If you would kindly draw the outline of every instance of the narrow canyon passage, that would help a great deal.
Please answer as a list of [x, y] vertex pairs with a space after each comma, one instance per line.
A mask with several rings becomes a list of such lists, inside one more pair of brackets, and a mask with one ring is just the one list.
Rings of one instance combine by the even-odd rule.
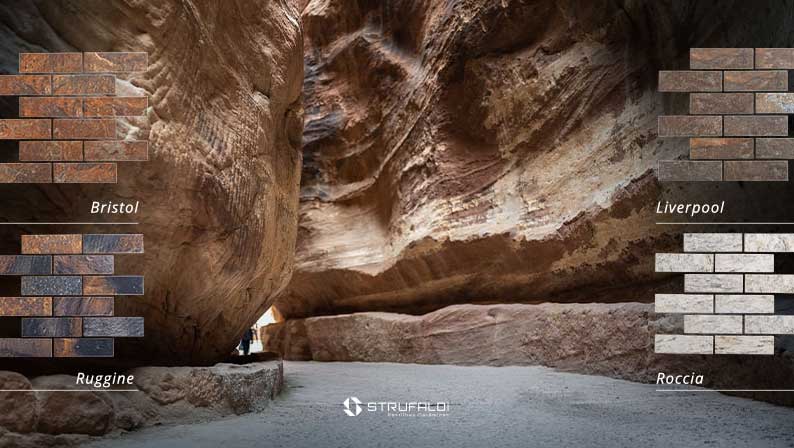
[[[791, 446], [794, 441], [794, 429], [789, 425], [794, 413], [791, 409], [707, 391], [694, 393], [656, 393], [656, 386], [557, 371], [541, 367], [474, 367], [378, 363], [336, 363], [286, 362], [287, 390], [262, 412], [210, 422], [148, 429], [86, 445], [92, 448], [160, 447], [181, 448], [262, 446], [317, 447], [382, 446], [517, 447], [568, 446], [586, 447], [685, 446], [689, 447], [712, 446], [752, 447], [763, 440], [766, 447]], [[449, 401], [449, 415], [432, 417], [388, 416], [384, 413], [364, 411], [357, 416], [345, 416], [343, 402], [352, 395], [363, 401]]]

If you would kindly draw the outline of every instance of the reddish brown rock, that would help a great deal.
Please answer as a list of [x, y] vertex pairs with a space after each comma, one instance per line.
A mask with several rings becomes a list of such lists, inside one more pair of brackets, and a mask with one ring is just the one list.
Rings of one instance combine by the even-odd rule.
[[0, 95], [47, 95], [52, 93], [51, 76], [47, 75], [0, 75]]
[[54, 119], [52, 125], [53, 129], [52, 134], [54, 139], [111, 139], [116, 137], [116, 121], [113, 119]]
[[21, 254], [78, 254], [82, 253], [82, 235], [76, 234], [66, 234], [62, 235], [21, 235]]
[[78, 73], [82, 72], [83, 64], [82, 53], [19, 53], [19, 73]]
[[52, 134], [50, 120], [38, 119], [0, 119], [0, 140], [43, 139], [49, 139]]
[[19, 144], [19, 157], [20, 161], [83, 161], [83, 142], [77, 141], [21, 141]]
[[21, 97], [19, 100], [20, 116], [25, 117], [81, 117], [83, 113], [82, 99], [75, 97]]
[[117, 167], [115, 163], [53, 163], [53, 182], [58, 183], [116, 183], [117, 179]]
[[110, 75], [53, 75], [52, 80], [52, 91], [54, 95], [111, 95], [115, 94], [115, 77]]
[[47, 163], [0, 163], [0, 183], [52, 183], [52, 166]]

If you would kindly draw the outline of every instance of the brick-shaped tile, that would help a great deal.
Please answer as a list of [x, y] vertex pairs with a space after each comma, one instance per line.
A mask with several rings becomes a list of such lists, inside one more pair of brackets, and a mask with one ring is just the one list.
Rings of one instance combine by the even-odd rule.
[[19, 144], [19, 157], [20, 161], [81, 161], [83, 158], [83, 143], [79, 141], [21, 141]]
[[743, 279], [741, 274], [685, 274], [684, 283], [684, 292], [689, 293], [739, 293], [743, 292]]
[[741, 252], [743, 243], [742, 233], [685, 233], [683, 239], [684, 252]]
[[82, 296], [80, 297], [54, 297], [52, 304], [52, 314], [55, 316], [112, 316], [114, 313], [114, 297], [88, 297]]
[[678, 160], [664, 161], [659, 161], [659, 166], [658, 177], [660, 181], [718, 181], [722, 180], [723, 172], [723, 161], [694, 161]]
[[756, 158], [761, 159], [794, 159], [794, 139], [790, 138], [756, 138]]
[[52, 356], [52, 339], [43, 339], [35, 338], [31, 339], [17, 338], [0, 338], [0, 357], [12, 357], [16, 358], [23, 357], [34, 357], [43, 358]]
[[53, 306], [51, 297], [0, 297], [0, 316], [6, 317], [13, 316], [33, 317], [36, 316], [52, 316]]
[[82, 117], [83, 111], [82, 98], [76, 97], [19, 97], [19, 108], [21, 117]]
[[755, 48], [755, 67], [761, 69], [782, 69], [787, 70], [794, 69], [794, 49], [790, 48]]
[[53, 340], [53, 357], [113, 357], [114, 353], [114, 340], [110, 338], [57, 338]]
[[714, 313], [714, 296], [709, 294], [655, 294], [655, 313]]
[[744, 235], [744, 252], [794, 252], [794, 234], [790, 233], [748, 233]]
[[87, 276], [83, 278], [83, 295], [92, 296], [98, 295], [102, 296], [107, 295], [144, 295], [144, 276]]
[[785, 294], [794, 294], [794, 275], [788, 274], [745, 274], [745, 292], [750, 293]]
[[83, 236], [79, 234], [56, 234], [52, 235], [21, 235], [21, 250], [22, 254], [82, 254], [82, 246]]
[[111, 75], [52, 75], [52, 91], [53, 95], [72, 95], [76, 96], [85, 95], [115, 95], [115, 77]]
[[753, 52], [753, 48], [690, 48], [690, 69], [714, 69], [718, 70], [729, 69], [752, 69], [754, 56]]
[[715, 159], [719, 160], [726, 159], [752, 159], [754, 152], [754, 142], [753, 138], [743, 138], [734, 137], [730, 138], [690, 138], [690, 158], [695, 159]]
[[51, 120], [43, 119], [0, 119], [0, 140], [49, 139], [52, 137], [52, 131]]
[[671, 335], [657, 334], [655, 337], [655, 345], [654, 349], [655, 353], [664, 354], [713, 354], [713, 336], [676, 335]]
[[685, 254], [673, 253], [657, 253], [655, 256], [655, 268], [656, 272], [714, 272], [714, 254], [697, 254], [689, 253]]
[[701, 136], [705, 137], [716, 136], [722, 136], [723, 116], [699, 116], [681, 115], [679, 116], [660, 116], [658, 119], [658, 133], [659, 137], [696, 137]]
[[86, 337], [144, 337], [144, 319], [140, 317], [98, 317], [96, 318], [85, 318], [83, 321], [83, 332]]
[[684, 315], [684, 332], [698, 334], [742, 334], [743, 330], [743, 316], [725, 315]]
[[660, 71], [658, 90], [661, 92], [718, 92], [722, 91], [722, 72], [704, 71]]
[[774, 272], [774, 254], [727, 254], [721, 253], [715, 255], [715, 272]]
[[724, 180], [729, 181], [788, 181], [788, 161], [774, 161], [748, 160], [746, 161], [724, 161]]
[[760, 116], [756, 115], [752, 116], [729, 116], [724, 116], [724, 132], [725, 136], [734, 136], [738, 137], [747, 136], [788, 136], [788, 121], [786, 116]]
[[0, 255], [0, 275], [48, 275], [52, 273], [52, 257], [47, 255]]
[[52, 122], [52, 136], [56, 139], [74, 139], [97, 140], [102, 140], [115, 138], [116, 134], [116, 123], [115, 119], [54, 119]]
[[21, 333], [22, 337], [78, 337], [82, 336], [82, 318], [71, 318], [61, 317], [59, 318], [25, 318], [21, 319], [22, 328]]
[[775, 313], [774, 300], [774, 295], [716, 295], [714, 299], [714, 312], [722, 314], [752, 314]]
[[52, 91], [51, 76], [47, 75], [0, 75], [0, 95], [11, 95], [15, 96], [24, 95], [50, 95]]
[[52, 182], [52, 166], [48, 163], [0, 163], [0, 183], [48, 183]]
[[714, 115], [721, 114], [754, 114], [754, 98], [753, 93], [692, 93], [690, 96], [690, 114], [697, 114]]
[[788, 90], [788, 75], [786, 71], [726, 71], [724, 74], [724, 90], [727, 92], [738, 92], [742, 91], [749, 92], [753, 92], [757, 91], [764, 92], [784, 92]]
[[745, 334], [794, 334], [794, 315], [747, 315], [745, 318]]
[[774, 336], [731, 336], [717, 335], [715, 338], [715, 354], [753, 355], [774, 355]]
[[58, 183], [116, 183], [117, 179], [117, 167], [115, 163], [53, 163], [53, 182]]
[[19, 73], [80, 73], [82, 70], [82, 53], [19, 53]]
[[39, 276], [27, 277], [21, 277], [21, 289], [22, 295], [29, 296], [49, 296], [66, 295], [73, 296], [82, 295], [82, 278], [78, 276]]
[[83, 249], [86, 254], [113, 254], [144, 253], [144, 243], [142, 234], [87, 234], [83, 236]]

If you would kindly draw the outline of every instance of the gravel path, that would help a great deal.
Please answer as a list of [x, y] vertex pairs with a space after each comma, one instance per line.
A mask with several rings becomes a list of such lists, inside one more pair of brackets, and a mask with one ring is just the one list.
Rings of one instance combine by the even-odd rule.
[[[288, 447], [293, 448], [348, 447], [578, 447], [733, 447], [794, 446], [794, 410], [712, 392], [690, 393], [657, 393], [654, 386], [599, 377], [565, 373], [539, 367], [472, 367], [374, 363], [320, 363], [286, 362], [285, 373], [288, 389], [264, 412], [204, 423], [145, 429], [89, 445], [95, 448], [157, 447], [186, 448]], [[380, 412], [363, 412], [354, 418], [344, 414], [342, 403], [348, 396], [356, 396], [362, 401], [450, 401], [451, 405], [447, 417], [390, 416]]]

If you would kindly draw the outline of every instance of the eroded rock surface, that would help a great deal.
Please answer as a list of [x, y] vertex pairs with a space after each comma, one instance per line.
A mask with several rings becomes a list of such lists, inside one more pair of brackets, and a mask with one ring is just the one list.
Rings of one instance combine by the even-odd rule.
[[[119, 137], [150, 140], [150, 162], [119, 164], [118, 185], [0, 185], [3, 218], [12, 221], [91, 221], [99, 219], [140, 222], [139, 226], [3, 228], [1, 253], [18, 253], [19, 233], [91, 233], [95, 231], [145, 233], [145, 255], [117, 258], [117, 273], [145, 275], [146, 296], [116, 301], [116, 315], [146, 317], [145, 339], [117, 341], [116, 361], [143, 364], [209, 363], [225, 358], [235, 347], [241, 333], [265, 311], [274, 294], [285, 286], [291, 274], [296, 232], [302, 124], [301, 86], [303, 81], [302, 36], [298, 7], [289, 1], [213, 2], [209, 1], [14, 1], [0, 4], [1, 21], [0, 69], [6, 73], [16, 73], [19, 52], [66, 51], [148, 51], [149, 68], [117, 82], [119, 95], [149, 95], [149, 107], [143, 119], [118, 120]], [[139, 215], [125, 217], [88, 215], [93, 200], [141, 201]], [[0, 110], [6, 116], [16, 115], [16, 97], [0, 101]], [[15, 155], [15, 148], [4, 146], [3, 157]]]
[[[59, 392], [20, 392], [6, 393], [0, 401], [0, 447], [10, 446], [17, 447], [63, 446], [85, 441], [87, 436], [97, 436], [159, 424], [192, 422], [201, 420], [262, 410], [283, 389], [283, 366], [281, 360], [260, 362], [243, 365], [221, 364], [210, 367], [143, 367], [126, 372], [135, 376], [134, 386], [115, 386], [124, 389], [134, 388], [141, 392], [83, 392], [79, 393]], [[75, 386], [75, 377], [66, 375], [47, 376], [35, 378], [31, 381], [14, 372], [0, 372], [0, 385], [7, 389], [86, 389], [90, 386]]]

